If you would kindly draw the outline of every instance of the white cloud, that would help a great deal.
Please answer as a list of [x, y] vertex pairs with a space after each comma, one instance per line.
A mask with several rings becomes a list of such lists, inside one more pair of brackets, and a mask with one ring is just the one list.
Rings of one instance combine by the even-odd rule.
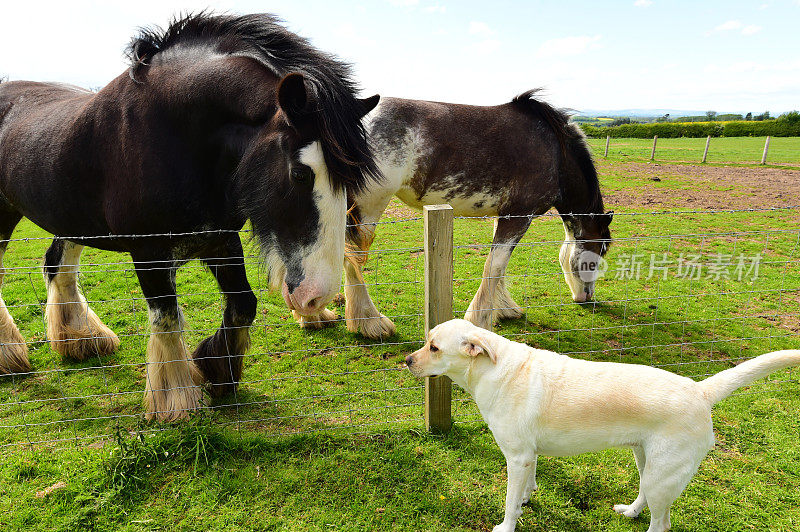
[[501, 42], [496, 39], [485, 39], [469, 46], [468, 45], [468, 50], [473, 54], [480, 57], [488, 57], [495, 53], [501, 46]]
[[440, 5], [432, 5], [430, 6], [426, 6], [424, 9], [425, 12], [436, 13], [445, 13], [446, 11], [446, 6]]
[[648, 7], [652, 5], [653, 4], [653, 0], [635, 0], [633, 5], [637, 7]]
[[727, 31], [738, 30], [742, 28], [743, 26], [742, 22], [738, 20], [729, 20], [722, 24], [721, 24], [714, 28], [716, 32], [717, 31]]
[[472, 21], [469, 25], [469, 33], [472, 35], [476, 35], [482, 37], [489, 37], [495, 34], [494, 32], [486, 23], [477, 21]]
[[735, 32], [747, 36], [757, 33], [763, 29], [761, 26], [755, 25], [746, 25], [738, 20], [729, 20], [715, 27], [713, 31], [707, 33], [706, 35], [710, 35], [715, 32]]
[[351, 44], [357, 47], [369, 47], [374, 46], [377, 44], [374, 40], [364, 36], [362, 32], [357, 29], [352, 23], [344, 23], [339, 25], [333, 30], [333, 34], [338, 38]]
[[410, 7], [415, 6], [419, 4], [419, 0], [387, 0], [390, 4], [396, 7]]
[[544, 42], [538, 49], [536, 55], [540, 57], [565, 56], [571, 56], [580, 55], [592, 49], [598, 48], [601, 35], [593, 36], [574, 36], [549, 40]]

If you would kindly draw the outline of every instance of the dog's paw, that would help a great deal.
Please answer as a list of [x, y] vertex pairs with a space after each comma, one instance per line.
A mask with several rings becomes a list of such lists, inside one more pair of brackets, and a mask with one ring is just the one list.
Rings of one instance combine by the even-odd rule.
[[638, 516], [641, 512], [641, 508], [637, 508], [632, 505], [617, 504], [619, 505], [614, 505], [613, 509], [617, 513], [629, 518], [634, 518]]
[[527, 492], [522, 501], [522, 506], [530, 505], [530, 502], [533, 494], [537, 489], [538, 491], [538, 486], [534, 485]]

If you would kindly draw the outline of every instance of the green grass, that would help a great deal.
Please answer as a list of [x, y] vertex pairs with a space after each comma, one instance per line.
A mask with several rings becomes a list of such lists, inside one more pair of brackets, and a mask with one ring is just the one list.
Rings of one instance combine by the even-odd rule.
[[[279, 295], [269, 293], [254, 259], [248, 267], [260, 301], [242, 386], [236, 396], [214, 404], [194, 420], [176, 427], [142, 424], [143, 355], [147, 339], [147, 312], [127, 256], [94, 250], [84, 252], [82, 286], [98, 315], [122, 337], [122, 348], [108, 359], [77, 362], [62, 360], [45, 342], [42, 307], [45, 296], [38, 265], [49, 241], [27, 221], [19, 226], [5, 258], [4, 298], [29, 345], [34, 375], [0, 378], [0, 529], [197, 530], [488, 530], [502, 519], [506, 472], [501, 455], [470, 399], [455, 390], [455, 430], [445, 438], [423, 434], [421, 384], [400, 367], [403, 356], [420, 344], [422, 336], [422, 221], [391, 219], [378, 232], [366, 274], [377, 305], [399, 325], [397, 337], [371, 343], [339, 326], [314, 333], [302, 332], [289, 318]], [[729, 367], [736, 361], [776, 349], [800, 346], [800, 252], [797, 211], [703, 214], [617, 215], [612, 227], [616, 241], [609, 252], [610, 274], [598, 284], [598, 304], [573, 305], [556, 260], [563, 233], [559, 219], [545, 216], [534, 223], [509, 266], [511, 292], [527, 311], [526, 318], [502, 323], [495, 330], [516, 340], [585, 358], [653, 364], [695, 378]], [[797, 369], [784, 371], [717, 406], [714, 416], [719, 442], [673, 510], [674, 530], [797, 530], [800, 526], [800, 388]], [[631, 453], [614, 450], [575, 458], [540, 458], [539, 491], [521, 519], [519, 530], [646, 530], [646, 519], [630, 522], [612, 513], [612, 504], [633, 500], [638, 485]], [[615, 279], [616, 267], [628, 254], [701, 253], [709, 262], [718, 253], [763, 254], [760, 276], [755, 280], [676, 279], [674, 266], [667, 279]], [[477, 287], [492, 228], [490, 220], [456, 220], [455, 314], [463, 313]], [[220, 297], [209, 274], [193, 262], [179, 271], [179, 292], [188, 323], [187, 342], [192, 346], [219, 325]], [[656, 183], [611, 169], [601, 177], [605, 191], [651, 188], [680, 203], [680, 190], [701, 185], [677, 178]], [[34, 494], [61, 481], [66, 486], [40, 499]], [[632, 212], [623, 205], [608, 205], [619, 212]]]
[[[766, 137], [720, 137], [711, 139], [707, 160], [709, 164], [733, 163], [746, 164], [760, 164]], [[706, 138], [666, 138], [657, 140], [655, 160], [666, 162], [680, 162], [701, 163]], [[611, 138], [608, 159], [613, 160], [645, 161], [650, 159], [653, 139]], [[800, 164], [800, 137], [773, 137], [770, 141], [767, 164]], [[596, 157], [603, 158], [606, 138], [590, 138], [588, 141]]]

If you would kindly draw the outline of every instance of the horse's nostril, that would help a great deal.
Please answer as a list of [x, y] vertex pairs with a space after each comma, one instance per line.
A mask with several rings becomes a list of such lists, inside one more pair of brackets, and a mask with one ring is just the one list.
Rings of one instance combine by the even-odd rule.
[[405, 358], [406, 365], [409, 367], [412, 366], [413, 362], [413, 359], [411, 355], [410, 355]]
[[309, 310], [313, 310], [316, 309], [321, 299], [321, 298], [318, 297], [313, 299], [308, 302], [308, 306]]

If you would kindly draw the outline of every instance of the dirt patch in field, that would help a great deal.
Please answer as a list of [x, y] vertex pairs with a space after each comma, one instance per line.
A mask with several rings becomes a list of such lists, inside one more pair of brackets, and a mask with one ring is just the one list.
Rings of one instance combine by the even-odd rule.
[[797, 313], [797, 309], [800, 308], [800, 289], [792, 296], [787, 294], [788, 297], [794, 300], [794, 304], [790, 304], [785, 306], [787, 313], [780, 317], [780, 327], [781, 327], [791, 332], [796, 334], [800, 333], [800, 314]]
[[405, 205], [396, 198], [393, 198], [386, 210], [384, 212], [384, 216], [394, 220], [407, 220], [422, 217], [422, 213]]
[[704, 209], [780, 207], [800, 205], [800, 170], [774, 168], [711, 166], [597, 161], [602, 183], [603, 174], [611, 174], [623, 178], [630, 177], [631, 185], [621, 190], [608, 190], [603, 192], [607, 205], [626, 210], [640, 208], [693, 208]]
[[[597, 168], [602, 184], [605, 176], [613, 176], [617, 179], [630, 180], [621, 187], [606, 187], [603, 193], [606, 207], [623, 211], [641, 209], [727, 209], [780, 207], [800, 205], [800, 169], [723, 166], [705, 166], [689, 164], [672, 164], [627, 162], [596, 160]], [[393, 198], [383, 216], [392, 220], [405, 220], [421, 218], [422, 213]]]

